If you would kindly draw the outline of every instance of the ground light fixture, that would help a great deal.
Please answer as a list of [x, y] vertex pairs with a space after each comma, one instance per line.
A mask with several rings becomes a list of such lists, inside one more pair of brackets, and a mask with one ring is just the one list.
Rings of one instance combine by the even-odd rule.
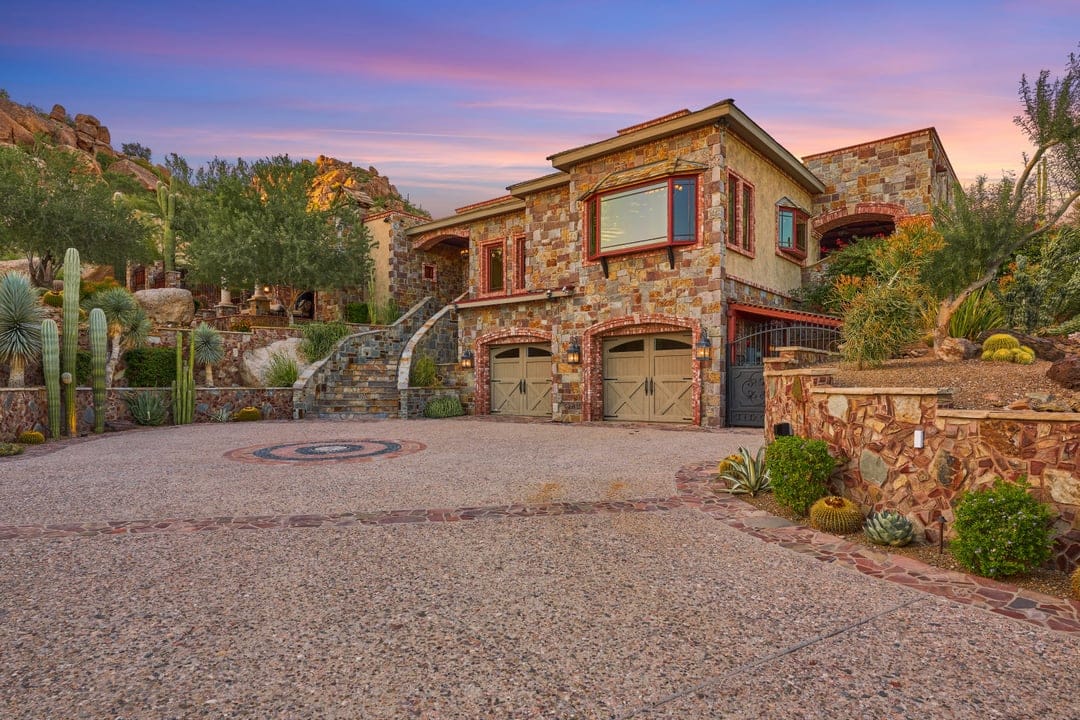
[[474, 355], [472, 351], [466, 348], [462, 354], [460, 362], [460, 367], [467, 370], [474, 368]]
[[705, 364], [711, 361], [712, 357], [712, 343], [706, 334], [703, 332], [701, 338], [694, 348], [694, 358], [700, 363]]
[[568, 364], [577, 365], [581, 363], [581, 348], [577, 339], [576, 338], [572, 338], [567, 351], [566, 360]]

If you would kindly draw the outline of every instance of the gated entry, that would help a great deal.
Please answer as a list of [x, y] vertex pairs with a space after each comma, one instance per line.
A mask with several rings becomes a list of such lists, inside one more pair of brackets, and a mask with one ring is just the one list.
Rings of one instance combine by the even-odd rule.
[[841, 335], [836, 328], [814, 325], [787, 325], [779, 320], [762, 325], [760, 329], [729, 342], [726, 347], [727, 376], [726, 419], [728, 426], [763, 427], [765, 394], [764, 375], [764, 359], [777, 347], [801, 346], [814, 349], [836, 351]]

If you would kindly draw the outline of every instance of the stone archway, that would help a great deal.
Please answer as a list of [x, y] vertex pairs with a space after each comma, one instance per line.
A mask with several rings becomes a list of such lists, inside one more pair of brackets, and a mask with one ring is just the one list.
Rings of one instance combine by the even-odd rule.
[[474, 414], [486, 415], [491, 413], [491, 369], [490, 352], [492, 347], [496, 345], [545, 342], [551, 344], [553, 337], [551, 331], [537, 328], [510, 328], [495, 331], [481, 335], [475, 339], [474, 373], [475, 377]]
[[891, 203], [858, 203], [817, 216], [813, 221], [813, 230], [818, 236], [822, 257], [826, 257], [831, 253], [847, 245], [855, 238], [861, 238], [890, 235], [895, 229], [898, 222], [909, 214], [902, 205]]
[[[584, 421], [598, 421], [603, 419], [603, 339], [615, 336], [647, 335], [690, 330], [694, 346], [700, 341], [702, 334], [701, 322], [697, 319], [657, 314], [644, 314], [613, 319], [593, 326], [586, 330], [582, 337], [582, 417]], [[693, 425], [700, 425], [702, 418], [701, 392], [702, 388], [702, 370], [697, 362], [692, 362], [692, 395]]]

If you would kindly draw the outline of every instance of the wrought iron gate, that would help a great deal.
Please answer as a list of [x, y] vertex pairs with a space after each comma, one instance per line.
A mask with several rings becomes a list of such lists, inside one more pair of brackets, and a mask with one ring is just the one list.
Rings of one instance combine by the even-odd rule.
[[765, 386], [763, 372], [765, 358], [772, 354], [774, 348], [796, 346], [822, 350], [836, 351], [840, 340], [840, 331], [835, 328], [808, 324], [794, 325], [776, 321], [762, 325], [760, 329], [727, 343], [725, 359], [727, 365], [726, 422], [727, 426], [764, 427]]

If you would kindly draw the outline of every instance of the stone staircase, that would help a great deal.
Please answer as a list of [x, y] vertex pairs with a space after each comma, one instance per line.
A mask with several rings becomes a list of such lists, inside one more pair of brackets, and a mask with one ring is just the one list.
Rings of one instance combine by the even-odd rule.
[[398, 388], [398, 376], [402, 353], [408, 341], [441, 307], [434, 297], [428, 297], [415, 305], [392, 325], [372, 328], [342, 339], [327, 358], [309, 367], [292, 387], [295, 417], [313, 417], [323, 419], [352, 419], [397, 418], [400, 413], [400, 394]]

